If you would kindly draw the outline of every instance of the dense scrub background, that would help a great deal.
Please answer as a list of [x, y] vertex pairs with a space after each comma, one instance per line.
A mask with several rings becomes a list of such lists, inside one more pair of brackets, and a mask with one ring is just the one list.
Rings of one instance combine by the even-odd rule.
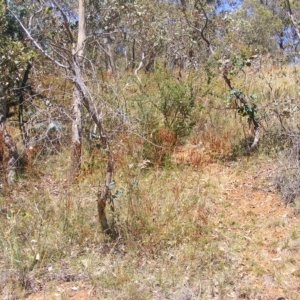
[[[51, 297], [66, 298], [73, 296], [103, 299], [268, 299], [283, 295], [297, 300], [299, 292], [299, 183], [299, 55], [298, 51], [300, 10], [297, 1], [244, 1], [85, 1], [86, 37], [78, 49], [79, 18], [78, 9], [84, 2], [70, 1], [0, 1], [0, 42], [0, 162], [1, 172], [0, 217], [0, 288], [3, 299]], [[96, 201], [103, 196], [109, 231], [103, 233], [99, 224]], [[74, 124], [79, 124], [80, 151], [74, 156]], [[77, 96], [80, 119], [74, 112], [74, 100]], [[259, 132], [259, 144], [251, 148]], [[80, 162], [72, 172], [76, 158]]]

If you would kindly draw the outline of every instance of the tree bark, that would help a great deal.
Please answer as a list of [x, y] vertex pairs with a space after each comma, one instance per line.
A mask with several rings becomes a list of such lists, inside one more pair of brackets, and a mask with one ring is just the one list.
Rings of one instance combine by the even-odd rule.
[[72, 112], [73, 119], [72, 120], [72, 141], [71, 158], [70, 179], [70, 183], [72, 183], [77, 175], [81, 167], [82, 145], [82, 131], [81, 108], [81, 98], [80, 93], [77, 86], [74, 83], [73, 89]]
[[291, 20], [294, 27], [296, 33], [299, 39], [300, 39], [300, 31], [298, 26], [298, 22], [295, 19], [292, 11], [291, 6], [290, 0], [286, 0], [287, 7], [290, 20]]
[[[8, 113], [7, 106], [7, 100], [3, 91], [2, 87], [0, 85], [0, 165], [1, 163], [0, 169], [5, 170], [6, 178], [8, 185], [15, 183], [16, 177], [16, 170], [18, 157], [18, 153], [16, 144], [13, 139], [8, 132], [5, 125], [7, 113]], [[4, 164], [4, 144], [8, 150], [8, 159], [6, 167], [6, 171]]]
[[27, 65], [23, 78], [20, 88], [19, 95], [19, 107], [18, 116], [19, 126], [21, 134], [23, 145], [26, 147], [24, 148], [28, 148], [29, 142], [29, 137], [27, 132], [25, 126], [23, 118], [23, 111], [25, 99], [24, 98], [24, 94], [29, 77], [29, 76], [32, 66], [31, 62], [28, 62]]
[[7, 131], [5, 124], [1, 124], [3, 125], [0, 125], [3, 136], [4, 142], [9, 152], [7, 164], [6, 169], [6, 173], [7, 181], [8, 185], [11, 185], [15, 183], [16, 177], [16, 171], [17, 167], [18, 155], [17, 147], [15, 142], [11, 136]]
[[[31, 35], [18, 17], [11, 11], [10, 12], [19, 23], [22, 28], [35, 47], [43, 53], [43, 55], [49, 59], [58, 66], [64, 69], [72, 72], [73, 93], [72, 104], [72, 142], [71, 165], [69, 181], [73, 182], [80, 168], [81, 164], [82, 138], [82, 128], [81, 111], [83, 106], [86, 108], [90, 116], [98, 128], [102, 146], [107, 155], [107, 167], [104, 188], [98, 193], [98, 212], [101, 225], [104, 232], [109, 233], [110, 231], [105, 212], [106, 203], [110, 193], [110, 187], [114, 166], [114, 160], [111, 153], [106, 133], [103, 126], [102, 121], [98, 114], [97, 109], [90, 96], [82, 74], [82, 66], [84, 50], [84, 45], [86, 37], [85, 6], [85, 0], [78, 0], [79, 13], [78, 16], [78, 29], [77, 44], [72, 46], [72, 59], [65, 58], [65, 65], [50, 55], [43, 48]], [[64, 26], [70, 42], [74, 41], [68, 21], [68, 19], [58, 1], [52, 0], [61, 14], [64, 22]], [[6, 134], [6, 140], [11, 146], [11, 157], [15, 157], [13, 144]], [[1, 157], [1, 150], [0, 152], [0, 159]]]
[[98, 214], [101, 227], [104, 233], [111, 234], [111, 231], [109, 227], [105, 211], [106, 205], [107, 200], [110, 194], [110, 190], [109, 186], [112, 180], [112, 176], [114, 167], [114, 162], [113, 158], [109, 155], [108, 158], [106, 174], [105, 186], [103, 187], [102, 191], [99, 191], [98, 198], [97, 203], [98, 201]]
[[137, 40], [133, 39], [132, 46], [132, 61], [131, 66], [132, 70], [134, 70], [136, 66], [136, 49], [135, 47], [136, 41]]
[[105, 183], [103, 187], [99, 192], [97, 201], [99, 221], [103, 232], [107, 234], [111, 234], [111, 230], [109, 227], [105, 211], [107, 200], [110, 194], [110, 188], [109, 188], [112, 178], [114, 167], [114, 159], [110, 150], [109, 144], [106, 133], [101, 120], [98, 115], [97, 111], [95, 107], [89, 100], [87, 91], [86, 86], [84, 82], [82, 77], [79, 77], [75, 85], [77, 90], [80, 95], [80, 99], [82, 99], [82, 104], [87, 110], [92, 119], [96, 125], [99, 132], [100, 140], [103, 148], [106, 153], [107, 157], [107, 166], [106, 170]]
[[112, 40], [110, 36], [109, 35], [104, 38], [105, 52], [105, 58], [106, 70], [108, 74], [113, 74], [115, 71], [115, 65], [113, 57], [112, 44]]
[[82, 95], [78, 82], [80, 82], [84, 79], [82, 77], [81, 66], [80, 66], [83, 60], [84, 44], [86, 37], [85, 7], [85, 0], [79, 0], [78, 2], [79, 6], [78, 35], [77, 45], [75, 49], [73, 49], [73, 89], [72, 110], [72, 114], [73, 118], [72, 123], [72, 142], [71, 159], [70, 178], [70, 182], [73, 182], [79, 171], [81, 167], [82, 137], [82, 121], [81, 117]]
[[[249, 123], [253, 123], [254, 127], [254, 139], [248, 150], [250, 152], [256, 149], [259, 143], [260, 139], [260, 128], [259, 124], [254, 115], [254, 113], [248, 115], [249, 121]], [[231, 83], [231, 81], [228, 77], [228, 71], [226, 68], [226, 66], [223, 66], [223, 78], [225, 81], [230, 90], [234, 90], [234, 88]], [[236, 94], [236, 97], [240, 102], [243, 106], [248, 105], [248, 104], [245, 98], [244, 99], [244, 95], [238, 96]]]
[[4, 140], [4, 136], [2, 128], [2, 126], [0, 126], [0, 186], [5, 180], [5, 174], [4, 157], [4, 147], [5, 143]]
[[250, 147], [250, 151], [253, 151], [258, 146], [260, 139], [260, 128], [259, 123], [254, 119], [256, 118], [252, 118], [251, 122], [252, 121], [254, 125], [254, 139]]

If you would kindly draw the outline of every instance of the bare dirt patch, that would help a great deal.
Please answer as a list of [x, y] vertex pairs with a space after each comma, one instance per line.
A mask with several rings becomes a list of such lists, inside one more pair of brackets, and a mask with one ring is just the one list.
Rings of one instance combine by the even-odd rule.
[[[281, 200], [272, 180], [275, 173], [276, 165], [263, 162], [251, 169], [245, 164], [245, 170], [241, 170], [237, 173], [232, 173], [230, 168], [223, 169], [230, 180], [223, 188], [222, 196], [221, 198], [226, 211], [223, 218], [218, 218], [217, 226], [225, 229], [229, 233], [225, 233], [234, 245], [228, 248], [238, 249], [239, 254], [236, 260], [236, 267], [241, 278], [246, 277], [252, 285], [256, 287], [258, 299], [276, 299], [281, 295], [285, 295], [291, 299], [298, 299], [300, 283], [298, 271], [298, 262], [300, 258], [300, 254], [298, 246], [293, 250], [293, 240], [299, 240], [298, 234], [300, 222], [299, 216], [294, 213], [293, 207], [287, 205]], [[218, 173], [223, 171], [217, 167]]]

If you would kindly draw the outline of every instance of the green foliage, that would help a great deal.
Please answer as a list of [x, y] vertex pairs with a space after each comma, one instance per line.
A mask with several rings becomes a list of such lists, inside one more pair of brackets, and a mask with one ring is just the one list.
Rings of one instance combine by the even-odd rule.
[[236, 98], [240, 98], [243, 94], [242, 90], [238, 89], [232, 89], [229, 93], [229, 95], [227, 97], [227, 101], [231, 101], [231, 100], [233, 97], [234, 95]]
[[1, 45], [0, 50], [1, 63], [0, 66], [0, 79], [2, 91], [6, 94], [6, 98], [9, 100], [13, 100], [15, 96], [18, 91], [17, 88], [19, 87], [22, 80], [25, 67], [27, 62], [35, 56], [35, 52], [30, 48], [22, 41], [23, 35], [19, 26], [14, 19], [5, 13], [2, 5], [0, 20], [0, 29], [3, 34], [0, 35], [0, 41]]
[[283, 9], [278, 5], [275, 9], [275, 5], [271, 6], [265, 5], [258, 1], [246, 0], [248, 1], [243, 1], [243, 4], [241, 8], [238, 12], [235, 26], [236, 31], [238, 34], [237, 38], [244, 44], [245, 44], [260, 50], [263, 53], [265, 53], [276, 47], [274, 36], [277, 32], [283, 31], [283, 14], [279, 11]]
[[231, 60], [232, 62], [232, 66], [239, 71], [240, 70], [241, 70], [246, 66], [250, 66], [251, 64], [251, 63], [247, 57], [247, 54], [243, 51], [241, 51], [238, 55], [234, 55]]
[[2, 46], [0, 49], [0, 55], [2, 58], [2, 62], [0, 66], [0, 78], [2, 78], [2, 83], [5, 88], [12, 88], [18, 85], [22, 79], [24, 69], [26, 65], [25, 64], [35, 55], [33, 51], [25, 47], [21, 42], [12, 40], [13, 39], [4, 37], [1, 41]]
[[179, 137], [183, 137], [188, 135], [195, 124], [195, 120], [193, 118], [193, 109], [195, 109], [195, 101], [197, 93], [197, 88], [193, 84], [192, 78], [188, 78], [185, 80], [181, 81], [175, 78], [171, 73], [166, 70], [157, 69], [155, 77], [158, 88], [158, 98], [159, 102], [154, 104], [164, 117], [164, 125]]
[[251, 105], [247, 104], [245, 104], [239, 107], [238, 108], [238, 113], [242, 116], [247, 116], [251, 118], [252, 119], [254, 118], [256, 113], [257, 113], [257, 106], [255, 104]]
[[[236, 108], [239, 114], [244, 117], [244, 116], [248, 116], [252, 121], [254, 119], [256, 114], [257, 114], [257, 106], [255, 103], [251, 104], [248, 103], [244, 101], [238, 101], [240, 102], [236, 102]], [[230, 102], [233, 98], [233, 97], [238, 100], [241, 100], [244, 96], [243, 91], [240, 89], [232, 89], [229, 93], [227, 97], [227, 102], [230, 103]], [[256, 95], [250, 95], [250, 99], [255, 100], [257, 99]]]

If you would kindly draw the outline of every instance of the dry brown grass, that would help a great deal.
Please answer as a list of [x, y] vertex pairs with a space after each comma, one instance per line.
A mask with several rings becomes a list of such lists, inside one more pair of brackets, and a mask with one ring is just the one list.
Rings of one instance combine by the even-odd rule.
[[[179, 140], [158, 121], [145, 137], [135, 134], [120, 132], [111, 147], [117, 161], [114, 176], [114, 212], [107, 207], [108, 218], [117, 235], [112, 239], [100, 233], [96, 208], [96, 194], [105, 177], [105, 152], [92, 144], [86, 145], [83, 160], [83, 169], [73, 185], [68, 185], [65, 175], [68, 171], [69, 149], [63, 146], [59, 154], [46, 156], [39, 164], [34, 165], [35, 171], [30, 178], [21, 177], [16, 186], [2, 191], [0, 198], [0, 265], [1, 269], [0, 284], [2, 298], [35, 299], [79, 299], [84, 297], [92, 299], [276, 299], [283, 295], [290, 299], [299, 299], [299, 235], [296, 230], [299, 226], [299, 217], [292, 208], [284, 206], [272, 184], [275, 164], [273, 160], [261, 153], [246, 158], [237, 155], [235, 160], [225, 162], [218, 159], [230, 154], [233, 146], [238, 145], [247, 135], [247, 122], [229, 110], [216, 107], [221, 98], [207, 94], [196, 101], [205, 105], [205, 110], [195, 112], [197, 123], [189, 137]], [[250, 93], [261, 90], [261, 107], [267, 106], [269, 100], [275, 95], [267, 95], [263, 77], [261, 81], [244, 83]], [[280, 77], [273, 79], [279, 70], [271, 69], [273, 86], [280, 89]], [[169, 155], [174, 161], [161, 165], [162, 158]], [[295, 70], [287, 68], [284, 72], [292, 79]], [[216, 92], [221, 96], [226, 90], [221, 83]], [[277, 92], [282, 99], [288, 94], [285, 88]], [[146, 154], [153, 153], [154, 160], [149, 162]], [[291, 83], [289, 87], [292, 96], [295, 89]]]
[[196, 166], [200, 166], [207, 165], [211, 160], [211, 158], [209, 154], [205, 149], [203, 145], [186, 145], [184, 146], [179, 146], [175, 147], [174, 153], [172, 155], [172, 159], [173, 157], [175, 163], [189, 165]]
[[[97, 299], [182, 299], [186, 297], [193, 299], [212, 299], [216, 297], [228, 299], [266, 299], [284, 295], [292, 299], [297, 299], [298, 277], [297, 269], [299, 237], [295, 230], [299, 221], [291, 208], [286, 208], [274, 192], [264, 191], [269, 187], [272, 162], [264, 163], [265, 157], [257, 158], [255, 167], [245, 160], [224, 165], [212, 163], [194, 168], [180, 167], [169, 170], [160, 169], [153, 171], [122, 165], [115, 176], [116, 188], [123, 191], [115, 200], [115, 213], [108, 211], [110, 223], [114, 220], [114, 225], [119, 235], [113, 241], [100, 234], [96, 211], [95, 196], [101, 175], [101, 170], [82, 175], [77, 179], [80, 184], [67, 186], [62, 177], [67, 167], [60, 164], [65, 158], [50, 157], [48, 162], [52, 167], [43, 170], [44, 176], [31, 183], [24, 181], [19, 182], [18, 188], [7, 192], [5, 203], [3, 197], [1, 204], [4, 209], [1, 215], [2, 270], [6, 272], [1, 282], [3, 294], [23, 298], [26, 293], [33, 293], [29, 299], [37, 299], [42, 290], [46, 297], [71, 297], [75, 299], [83, 295]], [[58, 171], [55, 177], [51, 176], [53, 166]]]

